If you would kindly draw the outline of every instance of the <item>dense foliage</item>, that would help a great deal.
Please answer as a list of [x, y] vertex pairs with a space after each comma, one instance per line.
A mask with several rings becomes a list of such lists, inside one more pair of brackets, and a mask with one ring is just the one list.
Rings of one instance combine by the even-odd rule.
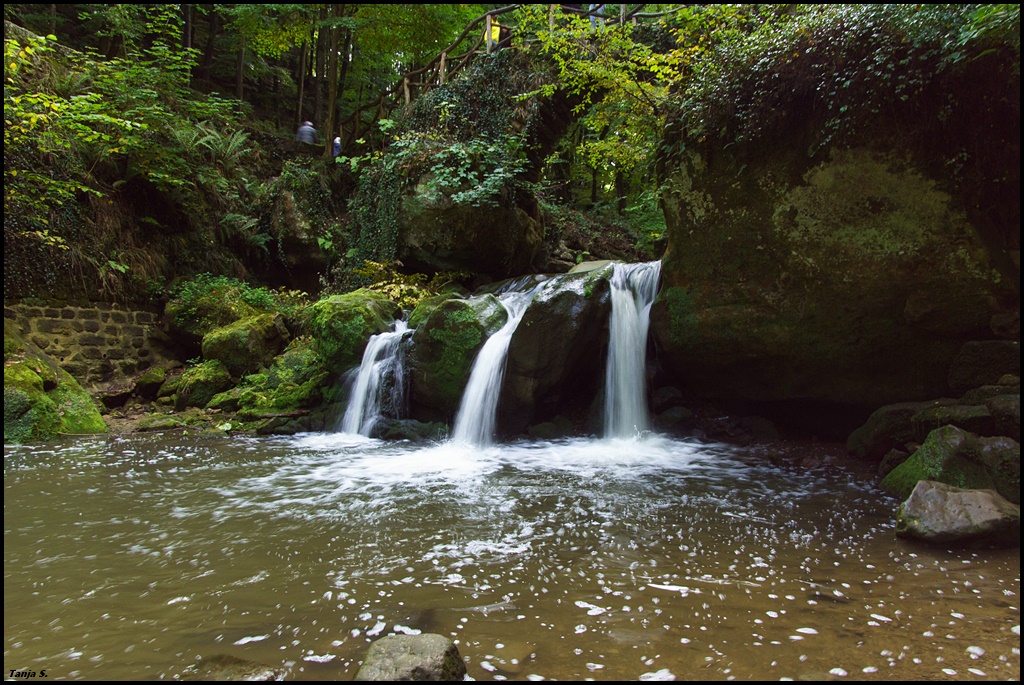
[[[746, 6], [742, 9], [709, 9], [713, 24], [694, 39], [693, 22], [705, 23], [707, 19], [691, 12], [682, 13], [673, 20], [673, 32], [694, 56], [682, 64], [672, 97], [674, 114], [667, 124], [690, 139], [712, 138], [722, 143], [741, 142], [770, 134], [793, 117], [812, 117], [823, 122], [813, 150], [850, 141], [875, 114], [895, 101], [906, 102], [951, 70], [986, 57], [1012, 61], [1019, 79], [1019, 5], [836, 5]], [[965, 95], [951, 91], [950, 102]]]
[[[368, 284], [356, 271], [368, 260], [387, 265], [394, 257], [398, 196], [416, 179], [432, 203], [475, 206], [541, 201], [550, 243], [561, 242], [578, 259], [590, 257], [647, 258], [656, 255], [663, 230], [655, 160], [668, 161], [696, 142], [726, 146], [768, 136], [794, 118], [810, 117], [821, 126], [808, 153], [852, 140], [876, 111], [894, 101], [912, 101], [926, 86], [967, 65], [991, 65], [991, 74], [1011, 71], [1019, 85], [1019, 5], [608, 5], [598, 17], [566, 5], [505, 6], [494, 15], [511, 33], [508, 50], [459, 61], [459, 76], [410, 86], [402, 75], [423, 71], [465, 30], [469, 38], [448, 57], [453, 61], [479, 43], [483, 23], [469, 23], [497, 5], [7, 5], [5, 10], [5, 295], [142, 299], [163, 292], [173, 278], [205, 272], [270, 279], [285, 261], [283, 204], [305, 218], [304, 232], [333, 262], [327, 285], [335, 290]], [[537, 104], [558, 94], [571, 96], [570, 126], [537, 173]], [[298, 152], [288, 149], [298, 121], [313, 120], [324, 146]], [[344, 147], [335, 164], [329, 144], [336, 135]], [[963, 159], [950, 155], [954, 173], [966, 168]], [[950, 103], [973, 94], [949, 92]]]

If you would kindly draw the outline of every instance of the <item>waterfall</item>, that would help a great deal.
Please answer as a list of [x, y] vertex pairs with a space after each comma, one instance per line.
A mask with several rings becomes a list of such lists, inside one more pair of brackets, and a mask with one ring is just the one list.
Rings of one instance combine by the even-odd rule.
[[510, 292], [499, 295], [499, 300], [508, 312], [508, 318], [502, 328], [488, 338], [475, 359], [453, 428], [452, 441], [477, 446], [487, 446], [491, 444], [495, 427], [497, 405], [503, 382], [508, 349], [514, 332], [524, 315], [538, 288], [536, 285], [528, 291]]
[[648, 414], [645, 389], [646, 346], [649, 323], [650, 308], [656, 295], [661, 267], [660, 261], [638, 264], [615, 264], [611, 281], [611, 300], [612, 306], [605, 390], [605, 437], [623, 438], [637, 436], [648, 429]]
[[402, 342], [408, 325], [403, 321], [396, 321], [394, 330], [371, 337], [366, 347], [358, 373], [351, 389], [347, 408], [342, 421], [341, 432], [369, 436], [374, 425], [383, 415], [385, 409], [399, 409], [404, 397], [404, 352]]

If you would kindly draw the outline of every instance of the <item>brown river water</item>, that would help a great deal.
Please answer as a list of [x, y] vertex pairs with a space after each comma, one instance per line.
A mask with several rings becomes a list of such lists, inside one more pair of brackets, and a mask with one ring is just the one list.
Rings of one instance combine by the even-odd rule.
[[46, 679], [174, 679], [199, 659], [224, 653], [283, 669], [286, 680], [352, 679], [371, 641], [392, 633], [436, 632], [455, 639], [472, 680], [720, 680], [787, 679], [878, 680], [1020, 680], [1020, 550], [944, 550], [903, 542], [893, 535], [896, 500], [878, 490], [867, 468], [840, 463], [841, 447], [824, 447], [826, 466], [797, 468], [765, 448], [749, 449], [660, 438], [509, 444], [485, 448], [387, 443], [332, 434], [311, 434], [282, 438], [160, 436], [80, 439], [43, 447], [4, 447], [5, 677], [46, 670]]

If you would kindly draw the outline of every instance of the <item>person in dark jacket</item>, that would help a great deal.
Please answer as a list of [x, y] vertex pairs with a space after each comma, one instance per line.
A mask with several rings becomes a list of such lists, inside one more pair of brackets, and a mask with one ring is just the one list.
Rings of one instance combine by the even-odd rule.
[[298, 129], [296, 136], [296, 140], [302, 142], [314, 144], [317, 142], [317, 133], [310, 121], [305, 121]]

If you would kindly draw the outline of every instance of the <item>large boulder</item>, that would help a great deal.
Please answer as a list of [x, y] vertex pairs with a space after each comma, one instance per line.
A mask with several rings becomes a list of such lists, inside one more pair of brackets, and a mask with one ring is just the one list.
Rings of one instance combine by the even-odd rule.
[[920, 480], [932, 480], [967, 489], [993, 489], [1009, 501], [1020, 504], [1020, 444], [1007, 437], [982, 438], [952, 426], [945, 426], [931, 432], [923, 444], [908, 459], [888, 473], [881, 481], [881, 487], [902, 498], [907, 498]]
[[338, 376], [360, 364], [362, 356], [370, 337], [389, 330], [401, 312], [399, 308], [382, 294], [366, 290], [359, 290], [342, 295], [334, 295], [321, 299], [308, 307], [304, 313], [306, 329], [313, 339], [316, 352], [329, 370]]
[[421, 184], [404, 196], [401, 205], [401, 228], [398, 234], [397, 256], [409, 270], [425, 272], [459, 271], [483, 274], [496, 279], [506, 278], [532, 271], [534, 262], [544, 238], [544, 230], [538, 221], [520, 208], [506, 203], [495, 205], [456, 204], [431, 200]]
[[61, 434], [91, 434], [106, 433], [108, 429], [95, 403], [76, 380], [51, 358], [30, 342], [24, 340], [13, 321], [5, 319], [4, 326], [4, 444], [20, 444], [44, 441]]
[[1019, 391], [1014, 394], [1008, 394], [995, 396], [986, 401], [985, 405], [994, 420], [996, 434], [1008, 436], [1016, 441], [1020, 442], [1020, 396]]
[[449, 299], [434, 308], [414, 333], [412, 346], [408, 354], [412, 400], [420, 413], [430, 420], [450, 420], [457, 411], [476, 356], [488, 337], [501, 328], [507, 320], [508, 312], [495, 296], [486, 294], [468, 299]]
[[180, 411], [188, 407], [194, 407], [203, 408], [218, 394], [228, 390], [232, 385], [231, 375], [223, 364], [216, 360], [209, 360], [193, 366], [185, 370], [177, 387], [175, 398], [175, 409]]
[[808, 400], [865, 408], [947, 395], [947, 372], [963, 341], [998, 337], [991, 324], [1019, 302], [1019, 57], [1008, 43], [968, 59], [952, 55], [950, 68], [935, 69], [932, 43], [893, 38], [890, 31], [913, 30], [918, 20], [899, 9], [857, 5], [842, 19], [823, 8], [805, 31], [777, 34], [752, 50], [722, 51], [721, 89], [710, 88], [668, 120], [661, 168], [667, 243], [659, 298], [652, 312], [652, 328], [664, 362], [692, 390], [710, 397], [751, 401]]
[[329, 373], [316, 352], [313, 341], [307, 338], [297, 338], [261, 373], [248, 376], [234, 398], [230, 396], [213, 398], [223, 403], [235, 401], [240, 416], [245, 419], [257, 419], [270, 414], [287, 414], [317, 408], [327, 400], [327, 404], [337, 404], [338, 398], [334, 396], [338, 387], [329, 382]]
[[[669, 244], [663, 263], [663, 287], [652, 313], [652, 328], [667, 362], [695, 390], [709, 396], [761, 401], [807, 399], [870, 407], [947, 393], [946, 373], [965, 336], [983, 335], [999, 300], [1011, 291], [988, 257], [984, 242], [953, 196], [899, 152], [867, 147], [839, 151], [815, 161], [780, 144], [778, 154], [741, 160], [695, 153], [672, 176], [673, 191], [664, 198]], [[729, 171], [729, 165], [748, 166], [740, 177]]]
[[954, 358], [949, 370], [948, 383], [951, 389], [962, 392], [983, 385], [997, 384], [1005, 375], [1020, 376], [1020, 357], [1019, 340], [986, 340], [966, 342]]
[[198, 351], [205, 335], [217, 328], [269, 311], [270, 307], [257, 307], [247, 302], [244, 296], [247, 286], [242, 282], [227, 278], [216, 278], [205, 274], [180, 286], [176, 296], [166, 303], [164, 313], [164, 323], [168, 333], [175, 341], [190, 350]]
[[874, 411], [863, 425], [851, 433], [847, 441], [847, 450], [859, 458], [871, 461], [878, 461], [892, 449], [905, 447], [909, 442], [920, 442], [915, 430], [914, 419], [920, 412], [957, 404], [955, 399], [941, 399], [928, 402], [905, 402], [886, 405]]
[[898, 536], [938, 545], [1020, 546], [1020, 506], [1010, 502], [993, 490], [962, 489], [940, 482], [923, 480], [918, 482], [908, 499], [901, 506], [896, 517], [896, 532]]
[[505, 378], [499, 405], [499, 431], [509, 434], [520, 433], [530, 424], [588, 407], [603, 386], [610, 311], [610, 263], [602, 263], [591, 269], [586, 268], [551, 278], [541, 286], [512, 337], [508, 353]]
[[222, 327], [213, 329], [204, 336], [202, 342], [202, 354], [206, 360], [219, 360], [235, 378], [254, 372], [268, 365], [279, 352], [285, 347], [290, 339], [290, 335], [281, 315], [265, 313], [252, 316]]
[[417, 635], [392, 635], [381, 638], [372, 644], [354, 680], [359, 681], [462, 681], [466, 674], [466, 668], [457, 648], [451, 640], [441, 635], [428, 633]]

